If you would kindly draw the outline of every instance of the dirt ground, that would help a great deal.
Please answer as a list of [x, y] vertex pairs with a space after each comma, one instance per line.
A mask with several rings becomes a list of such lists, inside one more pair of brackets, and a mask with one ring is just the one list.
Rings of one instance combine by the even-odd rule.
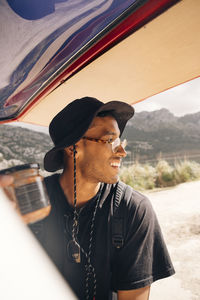
[[169, 252], [173, 262], [176, 272], [174, 276], [158, 281], [153, 284], [151, 289], [150, 300], [200, 300], [200, 181], [181, 184], [173, 188], [155, 192], [150, 192], [146, 193], [150, 200], [157, 214]]

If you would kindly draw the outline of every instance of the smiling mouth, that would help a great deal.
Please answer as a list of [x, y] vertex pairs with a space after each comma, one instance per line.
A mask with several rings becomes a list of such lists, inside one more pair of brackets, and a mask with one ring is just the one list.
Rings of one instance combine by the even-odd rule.
[[110, 164], [112, 167], [116, 168], [120, 168], [120, 162], [114, 162]]

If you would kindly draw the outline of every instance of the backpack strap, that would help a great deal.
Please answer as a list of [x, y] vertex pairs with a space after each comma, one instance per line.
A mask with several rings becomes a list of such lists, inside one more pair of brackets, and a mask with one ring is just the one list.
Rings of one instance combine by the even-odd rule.
[[123, 206], [120, 207], [121, 200], [124, 198], [128, 200], [129, 200], [132, 194], [132, 188], [120, 181], [119, 181], [116, 186], [116, 190], [114, 194], [113, 203], [111, 210], [111, 215], [112, 219], [111, 223], [112, 237], [112, 244], [115, 248], [119, 249], [124, 246], [125, 228], [124, 211]]

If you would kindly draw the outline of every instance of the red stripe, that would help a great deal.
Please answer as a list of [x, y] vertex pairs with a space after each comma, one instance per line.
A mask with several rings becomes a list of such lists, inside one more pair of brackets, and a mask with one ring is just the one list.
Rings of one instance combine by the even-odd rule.
[[19, 115], [15, 120], [19, 118], [24, 114], [40, 99], [48, 94], [67, 79], [73, 75], [82, 68], [86, 65], [109, 49], [114, 45], [135, 31], [140, 28], [149, 21], [155, 17], [180, 0], [149, 0], [149, 1], [128, 17], [110, 32], [73, 63], [61, 74], [32, 101]]

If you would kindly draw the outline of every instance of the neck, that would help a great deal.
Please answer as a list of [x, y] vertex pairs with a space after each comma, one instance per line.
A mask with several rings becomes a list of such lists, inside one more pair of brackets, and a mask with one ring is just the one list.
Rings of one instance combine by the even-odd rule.
[[[76, 184], [77, 206], [80, 207], [84, 205], [92, 198], [96, 195], [100, 187], [100, 183], [97, 183], [89, 182], [77, 174], [76, 183]], [[69, 204], [74, 205], [74, 185], [73, 172], [65, 171], [64, 170], [60, 178], [60, 184], [63, 190]]]

